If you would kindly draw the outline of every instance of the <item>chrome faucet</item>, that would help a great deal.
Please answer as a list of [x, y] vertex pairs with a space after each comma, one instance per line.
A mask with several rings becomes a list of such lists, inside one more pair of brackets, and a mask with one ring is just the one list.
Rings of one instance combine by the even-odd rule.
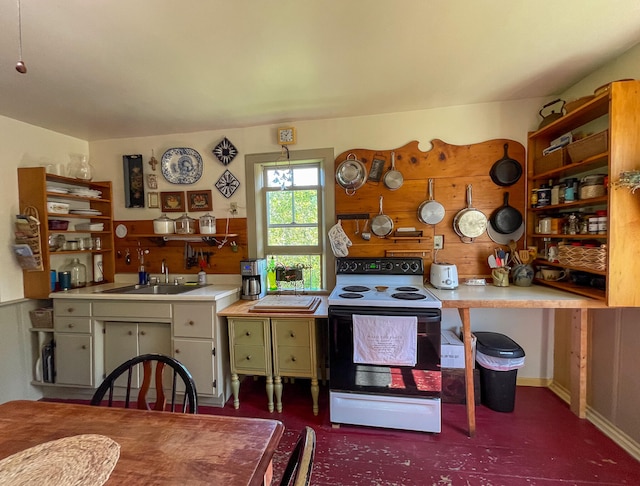
[[165, 259], [162, 259], [161, 266], [161, 272], [164, 276], [165, 282], [167, 285], [169, 282], [169, 270]]

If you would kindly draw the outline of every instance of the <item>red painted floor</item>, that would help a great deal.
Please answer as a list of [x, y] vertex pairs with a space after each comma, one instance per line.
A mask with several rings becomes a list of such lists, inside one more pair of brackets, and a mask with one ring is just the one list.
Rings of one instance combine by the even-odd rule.
[[321, 387], [319, 416], [312, 415], [308, 381], [296, 380], [295, 384], [285, 384], [283, 397], [284, 413], [268, 413], [263, 378], [257, 381], [247, 377], [242, 383], [240, 391], [240, 409], [236, 411], [230, 401], [224, 408], [200, 407], [200, 413], [277, 418], [285, 424], [286, 432], [274, 459], [275, 475], [277, 479], [302, 425], [309, 425], [316, 430], [317, 445], [312, 485], [370, 486], [395, 485], [472, 485], [495, 486], [540, 485], [640, 485], [640, 464], [587, 421], [578, 419], [560, 399], [545, 388], [517, 387], [515, 412], [505, 413], [495, 412], [483, 406], [477, 406], [477, 436], [472, 439], [466, 436], [466, 414], [464, 405], [443, 404], [442, 433], [433, 434], [352, 426], [332, 427], [329, 419], [327, 387]]

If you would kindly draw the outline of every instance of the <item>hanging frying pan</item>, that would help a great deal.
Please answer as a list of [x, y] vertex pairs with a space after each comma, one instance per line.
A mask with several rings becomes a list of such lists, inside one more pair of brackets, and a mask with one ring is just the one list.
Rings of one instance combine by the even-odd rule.
[[429, 198], [427, 201], [423, 201], [418, 208], [417, 215], [418, 218], [421, 223], [434, 225], [442, 221], [445, 215], [445, 210], [442, 204], [434, 200], [433, 195], [433, 179], [428, 179], [428, 192]]
[[403, 182], [403, 177], [401, 173], [395, 168], [395, 152], [391, 151], [391, 169], [385, 173], [383, 180], [384, 184], [388, 189], [392, 190], [396, 190], [402, 186]]
[[461, 239], [463, 243], [469, 243], [473, 242], [473, 238], [481, 236], [486, 231], [487, 225], [487, 218], [482, 212], [472, 207], [472, 186], [470, 183], [467, 187], [466, 191], [468, 207], [458, 212], [454, 219], [453, 226], [456, 233]]
[[494, 183], [500, 186], [509, 186], [515, 184], [521, 177], [523, 170], [521, 164], [508, 156], [508, 143], [504, 143], [504, 157], [495, 162], [490, 170], [490, 176]]
[[517, 230], [522, 223], [523, 219], [522, 215], [518, 209], [509, 205], [509, 192], [504, 192], [504, 204], [493, 212], [490, 217], [490, 221], [494, 229], [498, 232], [504, 234], [509, 234]]
[[383, 214], [383, 196], [381, 195], [379, 199], [379, 203], [380, 211], [378, 215], [374, 217], [371, 221], [371, 232], [376, 236], [382, 238], [388, 236], [393, 230], [394, 225], [392, 219], [388, 216]]

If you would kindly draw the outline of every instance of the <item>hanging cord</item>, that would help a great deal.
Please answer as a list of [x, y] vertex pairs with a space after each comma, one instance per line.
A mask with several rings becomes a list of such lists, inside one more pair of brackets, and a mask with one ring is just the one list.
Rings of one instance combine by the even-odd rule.
[[[226, 224], [225, 235], [222, 241], [219, 240], [214, 237], [212, 238], [215, 243], [218, 244], [218, 249], [220, 249], [226, 244], [228, 240], [229, 228], [230, 217], [228, 217], [227, 220]], [[234, 213], [230, 211], [232, 215]]]
[[21, 0], [17, 0], [18, 12], [19, 41], [19, 59], [15, 67], [17, 71], [21, 74], [25, 74], [27, 72], [27, 68], [25, 64], [22, 59], [22, 32], [21, 9]]

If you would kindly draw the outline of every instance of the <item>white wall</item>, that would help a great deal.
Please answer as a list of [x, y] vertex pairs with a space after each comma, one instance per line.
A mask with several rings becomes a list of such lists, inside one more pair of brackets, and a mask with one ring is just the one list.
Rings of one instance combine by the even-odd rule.
[[13, 241], [13, 224], [15, 215], [19, 213], [18, 203], [17, 168], [44, 165], [57, 162], [68, 163], [70, 153], [88, 153], [88, 143], [84, 141], [0, 116], [0, 185], [0, 228], [4, 229], [0, 234], [0, 267], [2, 271], [0, 279], [0, 302], [6, 302], [24, 297], [22, 282], [22, 272], [13, 255], [11, 248]]

